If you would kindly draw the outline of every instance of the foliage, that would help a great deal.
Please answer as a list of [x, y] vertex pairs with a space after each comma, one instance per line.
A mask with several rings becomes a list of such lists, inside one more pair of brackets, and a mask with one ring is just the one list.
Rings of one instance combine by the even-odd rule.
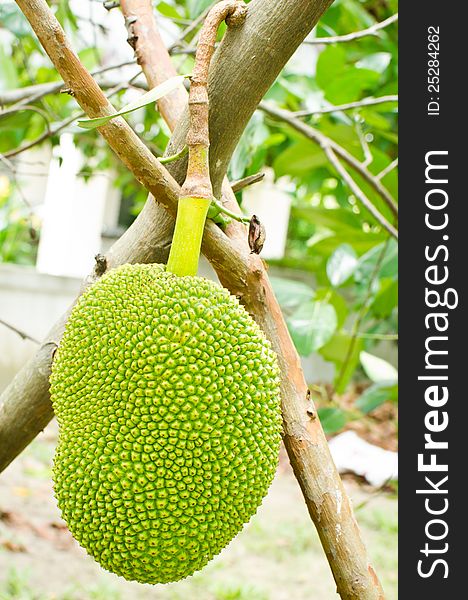
[[[324, 149], [283, 122], [257, 110], [246, 129], [231, 161], [229, 176], [235, 180], [271, 166], [277, 178], [288, 177], [293, 190], [286, 256], [276, 265], [298, 270], [290, 279], [274, 278], [274, 286], [299, 353], [306, 358], [314, 352], [335, 365], [335, 390], [341, 394], [353, 378], [365, 378], [372, 383], [355, 406], [359, 413], [368, 413], [386, 401], [396, 399], [396, 381], [375, 379], [367, 357], [379, 351], [374, 347], [387, 339], [393, 344], [397, 323], [397, 244], [357, 200], [325, 154]], [[369, 36], [344, 43], [303, 45], [269, 91], [265, 100], [278, 108], [315, 113], [300, 119], [334, 141], [364, 165], [385, 186], [394, 199], [397, 195], [397, 168], [392, 168], [397, 155], [397, 113], [395, 101], [332, 112], [320, 112], [333, 106], [397, 93], [397, 24], [392, 24]], [[30, 85], [58, 81], [58, 77], [13, 0], [7, 0], [0, 5], [0, 60], [5, 66], [0, 72], [0, 92]], [[1, 116], [0, 153], [6, 154], [50, 130], [79, 111], [73, 98], [66, 94], [47, 94], [33, 103]], [[101, 68], [106, 46], [104, 8], [97, 2], [78, 3], [55, 0], [52, 6], [86, 66], [93, 72]], [[397, 0], [336, 0], [325, 14], [314, 32], [317, 37], [338, 36], [367, 28], [397, 12]], [[96, 131], [80, 131], [75, 122], [61, 131], [71, 131], [89, 162], [82, 176], [112, 168], [117, 174], [115, 182], [132, 201], [134, 215], [142, 208], [147, 192], [118, 164]], [[26, 237], [24, 215], [19, 218], [18, 195], [1, 204], [2, 239], [15, 240], [14, 255], [2, 256], [2, 260], [34, 261], [35, 245]], [[178, 35], [210, 4], [210, 0], [157, 0], [154, 5], [160, 23]], [[162, 154], [169, 138], [169, 129], [150, 105], [126, 117], [154, 153]], [[394, 216], [378, 192], [360, 174], [345, 166], [363, 192], [386, 219], [393, 223]], [[338, 406], [328, 406], [321, 410], [327, 431], [339, 429], [351, 415]], [[112, 102], [118, 110], [140, 95], [130, 84], [123, 90], [113, 93]], [[139, 71], [136, 65], [102, 75], [101, 81], [129, 81]], [[193, 55], [182, 53], [172, 57], [180, 74], [191, 72]], [[183, 39], [181, 47], [193, 47], [196, 30]], [[57, 144], [60, 136], [52, 133], [45, 143]], [[104, 24], [96, 25], [96, 14]]]
[[24, 203], [15, 191], [15, 186], [11, 184], [8, 178], [4, 175], [0, 175], [0, 262], [15, 262], [19, 264], [34, 264], [37, 238], [30, 210]]

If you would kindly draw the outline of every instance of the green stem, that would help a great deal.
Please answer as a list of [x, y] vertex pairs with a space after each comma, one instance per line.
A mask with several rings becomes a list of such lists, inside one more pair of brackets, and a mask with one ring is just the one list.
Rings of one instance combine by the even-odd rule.
[[201, 244], [206, 216], [211, 202], [210, 199], [193, 197], [181, 197], [178, 202], [178, 208], [176, 224], [170, 253], [167, 265], [167, 271], [179, 276], [195, 276], [197, 273]]
[[175, 154], [168, 156], [163, 157], [159, 157], [158, 159], [161, 164], [167, 164], [171, 162], [173, 162], [185, 156], [188, 152], [188, 147], [186, 144], [182, 149], [182, 150]]
[[244, 3], [237, 0], [225, 0], [216, 4], [209, 12], [200, 33], [192, 75], [188, 102], [190, 122], [187, 135], [188, 159], [186, 178], [181, 190], [177, 213], [175, 229], [166, 270], [178, 276], [196, 276], [205, 222], [213, 195], [210, 178], [208, 154], [209, 143], [208, 110], [208, 71], [215, 44], [217, 31], [221, 22], [229, 17], [228, 25], [242, 22], [246, 15], [246, 8]]
[[216, 216], [216, 214], [222, 213], [232, 218], [232, 219], [242, 223], [247, 224], [250, 222], [250, 218], [242, 216], [237, 213], [235, 213], [227, 208], [214, 198], [212, 200], [212, 207], [216, 213], [212, 216]]

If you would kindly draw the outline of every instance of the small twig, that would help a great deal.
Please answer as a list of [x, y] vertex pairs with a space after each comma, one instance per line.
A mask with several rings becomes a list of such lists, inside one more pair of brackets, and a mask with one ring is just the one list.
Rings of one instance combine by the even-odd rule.
[[[63, 81], [53, 82], [28, 86], [11, 90], [0, 91], [0, 105], [14, 104], [9, 108], [18, 108], [23, 102], [30, 104], [39, 100], [46, 95], [58, 93], [65, 87]], [[129, 60], [113, 65], [102, 67], [93, 71], [91, 74], [96, 77], [107, 72], [136, 64], [136, 60]]]
[[346, 183], [354, 195], [361, 203], [373, 216], [381, 226], [385, 229], [396, 239], [398, 239], [398, 232], [388, 220], [381, 214], [367, 197], [348, 172], [343, 166], [336, 155], [332, 148], [326, 145], [323, 149], [328, 159], [338, 172], [341, 177]]
[[369, 97], [361, 100], [340, 105], [331, 106], [313, 110], [309, 110], [297, 111], [290, 114], [296, 117], [302, 117], [311, 116], [319, 114], [325, 114], [357, 108], [381, 104], [391, 102], [398, 102], [398, 95], [387, 95], [375, 98]]
[[351, 331], [351, 338], [349, 346], [334, 388], [338, 390], [342, 381], [353, 352], [359, 332], [359, 328], [368, 310], [368, 303], [372, 293], [372, 286], [377, 276], [389, 245], [390, 238], [387, 238], [380, 252], [368, 283], [366, 295], [364, 299]]
[[[196, 48], [194, 47], [182, 48], [178, 48], [176, 47], [170, 51], [171, 56], [176, 55], [194, 55], [196, 52]], [[217, 45], [214, 46], [217, 47]]]
[[231, 184], [231, 188], [235, 194], [246, 187], [247, 187], [263, 180], [265, 173], [260, 172], [246, 177], [236, 181]]
[[78, 118], [86, 115], [83, 112], [76, 114], [72, 117], [61, 122], [52, 127], [47, 131], [42, 134], [33, 140], [22, 145], [12, 150], [8, 151], [3, 154], [3, 157], [8, 158], [14, 157], [27, 150], [41, 143], [47, 139], [55, 135], [60, 131], [69, 125]]
[[[83, 112], [80, 112], [69, 118], [56, 124], [35, 139], [22, 145], [22, 146], [6, 152], [1, 155], [5, 158], [11, 158], [43, 142], [48, 138], [52, 137], [72, 123], [76, 120], [87, 115]], [[128, 85], [132, 80], [125, 84], [120, 84], [111, 90], [107, 97], [110, 98], [117, 93], [128, 87]], [[140, 75], [139, 71], [132, 79]]]
[[371, 501], [379, 497], [386, 492], [387, 487], [388, 487], [394, 478], [393, 476], [389, 476], [381, 486], [380, 486], [368, 497], [359, 503], [355, 508], [355, 512], [359, 511], [366, 507]]
[[41, 343], [36, 339], [30, 335], [19, 329], [11, 324], [7, 322], [2, 319], [0, 319], [0, 324], [4, 326], [12, 331], [18, 335], [24, 340], [29, 340], [37, 344]]
[[[206, 16], [211, 9], [217, 2], [219, 0], [215, 0], [206, 7], [198, 17], [194, 19], [188, 27], [184, 29], [179, 37], [168, 49], [169, 53], [171, 53], [199, 26], [204, 20]], [[196, 49], [194, 47], [193, 51], [194, 53]]]
[[[358, 332], [356, 335], [357, 338], [368, 339], [382, 340], [389, 341], [398, 341], [399, 337], [398, 334], [388, 334], [370, 333]], [[352, 333], [345, 330], [342, 332], [348, 335], [352, 335]]]
[[352, 168], [367, 181], [386, 203], [392, 211], [395, 216], [398, 216], [398, 208], [394, 200], [388, 191], [382, 184], [367, 168], [345, 149], [334, 141], [316, 129], [294, 117], [291, 112], [281, 109], [275, 108], [265, 102], [261, 102], [258, 108], [267, 114], [285, 122], [309, 139], [320, 145], [324, 150], [328, 147], [338, 156], [342, 159]]
[[24, 194], [24, 193], [18, 181], [17, 177], [18, 173], [14, 165], [8, 158], [1, 154], [0, 155], [0, 160], [8, 169], [11, 173], [11, 178], [14, 183], [23, 203], [24, 203], [27, 208], [29, 212], [29, 217], [30, 221], [32, 220], [33, 210], [31, 204]]
[[376, 23], [370, 27], [356, 32], [338, 36], [316, 38], [304, 41], [305, 44], [313, 45], [326, 44], [332, 44], [353, 41], [364, 37], [377, 35], [377, 32], [387, 27], [398, 20], [398, 12], [390, 17], [381, 22]]
[[211, 202], [218, 210], [220, 212], [241, 223], [246, 224], [250, 223], [251, 219], [247, 217], [243, 217], [243, 216], [230, 210], [224, 206], [221, 202], [213, 198]]
[[377, 180], [381, 180], [382, 179], [395, 168], [398, 166], [398, 158], [396, 158], [379, 173], [375, 176]]
[[365, 159], [362, 163], [364, 167], [368, 167], [373, 161], [373, 157], [369, 147], [368, 141], [362, 127], [362, 124], [359, 120], [356, 124], [356, 128], [358, 136], [363, 152]]
[[118, 0], [104, 0], [103, 5], [104, 8], [109, 11], [120, 6], [120, 1]]

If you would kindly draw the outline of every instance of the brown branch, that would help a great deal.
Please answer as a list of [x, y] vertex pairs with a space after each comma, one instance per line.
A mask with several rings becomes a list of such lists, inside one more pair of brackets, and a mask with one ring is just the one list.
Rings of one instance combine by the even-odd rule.
[[4, 153], [2, 156], [6, 158], [11, 158], [20, 154], [40, 144], [49, 138], [55, 135], [79, 118], [85, 116], [85, 113], [81, 112], [73, 115], [73, 116], [58, 123], [55, 123], [52, 127], [41, 134], [37, 138], [25, 143], [18, 147]]
[[[34, 102], [49, 94], [59, 93], [65, 85], [62, 81], [37, 84], [9, 90], [0, 91], [0, 105], [16, 104], [18, 105], [23, 101], [30, 103]], [[122, 62], [117, 64], [99, 68], [91, 72], [92, 75], [97, 77], [107, 72], [135, 64], [135, 60]]]
[[[259, 106], [260, 110], [273, 117], [282, 120], [309, 139], [320, 145], [324, 149], [329, 148], [338, 156], [342, 159], [360, 175], [380, 195], [395, 216], [398, 216], [398, 207], [393, 198], [377, 177], [376, 177], [361, 163], [357, 159], [341, 146], [316, 129], [294, 117], [294, 115], [288, 111], [271, 106], [269, 103], [261, 102]], [[381, 216], [382, 220], [385, 217]]]
[[[300, 363], [269, 282], [262, 261], [255, 255], [251, 255], [245, 241], [245, 229], [234, 223], [228, 229], [230, 240], [212, 223], [207, 222], [202, 249], [216, 269], [223, 283], [234, 294], [238, 294], [272, 342], [282, 369], [282, 400], [284, 419], [284, 441], [312, 518], [316, 524], [342, 598], [348, 600], [383, 600], [383, 592], [368, 559], [346, 495], [333, 463], [319, 420], [310, 414], [310, 400]], [[210, 81], [210, 136], [216, 143], [211, 146], [212, 161], [216, 164], [218, 151], [222, 159], [216, 169], [215, 180], [219, 186], [225, 173], [222, 167], [236, 143], [258, 100], [275, 79], [282, 66], [328, 5], [329, 0], [253, 0], [249, 5], [249, 14], [243, 30], [227, 34], [220, 48]], [[52, 330], [38, 353], [15, 378], [0, 400], [0, 468], [6, 466], [52, 417], [48, 395], [48, 380], [54, 345], [61, 335], [67, 315]], [[180, 190], [162, 168], [158, 169], [137, 138], [129, 134], [125, 126], [116, 119], [116, 129], [101, 129], [109, 143], [141, 181], [171, 213], [175, 212], [175, 194]], [[160, 213], [155, 203], [148, 202], [134, 223], [107, 254], [108, 267], [127, 262], [161, 261], [165, 251], [162, 246]], [[40, 36], [49, 54], [55, 57], [58, 70], [76, 72], [83, 79], [83, 69], [64, 47], [63, 35], [44, 0], [17, 0], [36, 31], [47, 34]], [[90, 116], [99, 116], [108, 110], [96, 85], [83, 85], [78, 98]], [[259, 42], [270, 43], [267, 62]], [[178, 126], [174, 144], [186, 131], [183, 124]], [[175, 174], [180, 168], [178, 162], [171, 164]], [[217, 122], [222, 131], [216, 134], [213, 122]], [[229, 89], [222, 88], [227, 80]], [[134, 163], [137, 156], [141, 164]]]
[[398, 20], [398, 12], [390, 17], [381, 22], [376, 23], [368, 28], [355, 32], [343, 35], [337, 36], [323, 37], [306, 40], [303, 42], [310, 45], [331, 44], [353, 41], [364, 37], [377, 35], [379, 30], [382, 30]]
[[[159, 48], [164, 47], [154, 18], [151, 0], [121, 0], [121, 6], [127, 26], [129, 43], [134, 48], [135, 56], [145, 75], [150, 88], [155, 87], [176, 74], [174, 67], [167, 52], [161, 52]], [[186, 92], [181, 86], [158, 101], [158, 108], [171, 130], [174, 129], [182, 109], [186, 104]], [[150, 61], [148, 57], [153, 57]]]
[[247, 187], [263, 180], [265, 173], [259, 172], [260, 173], [253, 174], [234, 182], [233, 181], [231, 185], [233, 193], [236, 193]]
[[[50, 127], [36, 138], [2, 154], [2, 158], [11, 158], [20, 154], [42, 143], [46, 140], [52, 137], [70, 125], [76, 120], [86, 115], [86, 112], [81, 112], [73, 115], [73, 116], [53, 125]], [[117, 84], [106, 97], [110, 98], [117, 93], [128, 87], [127, 84]], [[17, 110], [23, 110], [25, 106], [21, 105]], [[16, 111], [16, 109], [11, 108], [10, 110]], [[0, 113], [1, 117], [3, 113]]]
[[213, 193], [210, 177], [207, 152], [210, 144], [209, 130], [208, 74], [219, 25], [225, 20], [228, 25], [237, 26], [245, 21], [246, 13], [246, 5], [240, 0], [223, 0], [215, 5], [209, 12], [201, 30], [195, 58], [195, 62], [191, 78], [188, 107], [190, 124], [187, 134], [187, 143], [189, 150], [187, 172], [182, 189], [182, 195], [189, 197], [194, 196], [212, 199]]

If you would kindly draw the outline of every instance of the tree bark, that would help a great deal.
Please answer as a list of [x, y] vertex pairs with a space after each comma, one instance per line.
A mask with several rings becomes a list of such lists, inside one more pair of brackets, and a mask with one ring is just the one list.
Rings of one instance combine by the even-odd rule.
[[[121, 0], [120, 5], [123, 12], [128, 33], [128, 42], [134, 50], [137, 62], [142, 68], [150, 88], [156, 87], [164, 81], [177, 74], [160, 36], [153, 14], [151, 3], [146, 0]], [[159, 111], [163, 116], [171, 131], [173, 131], [187, 102], [187, 94], [184, 87], [180, 87], [159, 100], [157, 104]]]
[[[202, 249], [213, 264], [223, 284], [240, 297], [272, 342], [282, 369], [282, 405], [284, 420], [284, 441], [310, 513], [317, 527], [341, 597], [350, 600], [376, 600], [385, 597], [368, 559], [347, 497], [335, 468], [303, 376], [300, 363], [274, 296], [262, 260], [250, 253], [245, 241], [245, 232], [241, 226], [230, 225], [230, 239], [213, 222], [207, 222]], [[243, 38], [240, 31], [226, 35], [226, 41], [221, 45], [211, 79], [212, 117], [209, 128], [213, 138], [211, 154], [216, 185], [220, 186], [229, 157], [258, 101], [272, 82], [287, 59], [330, 2], [303, 0], [252, 0]], [[66, 319], [65, 315], [54, 329], [49, 339], [36, 356], [17, 376], [0, 400], [0, 468], [6, 466], [39, 431], [51, 415], [48, 393], [48, 376], [53, 353], [46, 350], [57, 343]], [[78, 86], [76, 98], [90, 117], [100, 116], [110, 109], [102, 100], [102, 92], [87, 80], [86, 72], [72, 52], [62, 32], [44, 0], [17, 0], [64, 80], [73, 90]], [[116, 119], [100, 130], [110, 145], [135, 175], [171, 214], [175, 214], [179, 186], [145, 148], [127, 125]], [[161, 242], [157, 205], [149, 201], [136, 222], [113, 247], [107, 257], [109, 267], [128, 262], [159, 261], [165, 245], [155, 247], [155, 241]], [[185, 124], [183, 119], [176, 132], [173, 145], [180, 146], [185, 136]], [[235, 96], [227, 101], [222, 89], [223, 82]], [[226, 70], [231, 70], [231, 76], [226, 84]], [[250, 79], [254, 99], [250, 98]], [[268, 34], [265, 49], [261, 45]], [[217, 134], [214, 123], [222, 129]], [[230, 43], [229, 52], [222, 49]], [[229, 65], [230, 53], [234, 63]], [[234, 123], [239, 118], [241, 125]], [[219, 73], [220, 81], [214, 76]]]

